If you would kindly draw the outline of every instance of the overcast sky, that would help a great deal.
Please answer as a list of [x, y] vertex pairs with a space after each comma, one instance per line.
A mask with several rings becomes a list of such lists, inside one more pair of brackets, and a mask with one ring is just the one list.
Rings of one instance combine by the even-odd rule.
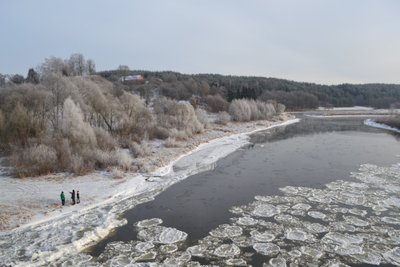
[[144, 0], [140, 1], [62, 0], [35, 1], [0, 0], [1, 37], [0, 42], [0, 73], [20, 73], [26, 75], [28, 68], [37, 66], [47, 57], [53, 56], [66, 58], [76, 51], [95, 61], [97, 70], [113, 69], [122, 64], [134, 69], [157, 70], [171, 70], [186, 73], [212, 73], [274, 77], [303, 81], [331, 84], [348, 82], [357, 83], [383, 82], [388, 83], [400, 83], [400, 1], [394, 0], [275, 0]]

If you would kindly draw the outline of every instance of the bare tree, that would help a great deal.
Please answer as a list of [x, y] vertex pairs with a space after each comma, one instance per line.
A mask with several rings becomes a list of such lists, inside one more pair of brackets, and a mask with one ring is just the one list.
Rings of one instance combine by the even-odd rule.
[[90, 59], [88, 59], [86, 63], [87, 64], [87, 68], [88, 74], [92, 75], [95, 74], [96, 70], [95, 64], [94, 60]]
[[87, 72], [86, 63], [85, 59], [83, 55], [79, 53], [76, 53], [71, 55], [68, 61], [68, 66], [72, 76], [81, 76]]
[[52, 74], [56, 74], [68, 76], [69, 75], [68, 68], [67, 64], [63, 59], [55, 57], [45, 58], [44, 64], [43, 62], [38, 68], [39, 71], [42, 77]]

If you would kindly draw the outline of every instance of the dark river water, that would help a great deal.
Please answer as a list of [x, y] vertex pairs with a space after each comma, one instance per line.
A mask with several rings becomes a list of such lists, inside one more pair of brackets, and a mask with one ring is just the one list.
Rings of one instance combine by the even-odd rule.
[[344, 180], [352, 180], [349, 173], [357, 170], [361, 164], [369, 163], [381, 166], [387, 166], [399, 161], [400, 147], [400, 135], [363, 125], [364, 118], [312, 118], [302, 117], [300, 122], [284, 127], [275, 128], [253, 134], [251, 138], [251, 144], [218, 161], [215, 169], [194, 175], [172, 186], [157, 196], [153, 201], [139, 205], [132, 209], [125, 212], [124, 216], [128, 221], [127, 225], [119, 228], [108, 237], [90, 250], [90, 254], [97, 256], [103, 251], [106, 244], [113, 241], [127, 241], [136, 239], [136, 233], [132, 226], [135, 222], [150, 218], [162, 218], [163, 226], [172, 227], [188, 233], [187, 245], [195, 244], [197, 240], [207, 236], [209, 231], [220, 225], [228, 222], [234, 215], [228, 211], [233, 206], [246, 204], [254, 200], [255, 195], [282, 195], [280, 188], [287, 186], [302, 186], [316, 188], [323, 188], [325, 184], [339, 179]]

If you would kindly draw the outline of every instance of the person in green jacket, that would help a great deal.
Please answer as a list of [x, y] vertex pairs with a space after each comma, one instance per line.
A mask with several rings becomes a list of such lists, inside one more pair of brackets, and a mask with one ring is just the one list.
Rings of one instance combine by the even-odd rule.
[[62, 202], [62, 206], [66, 205], [65, 204], [65, 196], [63, 190], [60, 195], [61, 201]]

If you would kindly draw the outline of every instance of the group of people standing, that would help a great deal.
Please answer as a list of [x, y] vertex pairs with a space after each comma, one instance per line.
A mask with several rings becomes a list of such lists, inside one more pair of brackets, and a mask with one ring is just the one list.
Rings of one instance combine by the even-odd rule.
[[[80, 203], [80, 197], [79, 190], [78, 190], [75, 195], [75, 189], [74, 191], [73, 189], [71, 193], [70, 191], [71, 196], [72, 204], [73, 205]], [[60, 195], [62, 206], [66, 205], [65, 204], [65, 196], [63, 190]], [[75, 202], [75, 197], [76, 195], [76, 200]]]

